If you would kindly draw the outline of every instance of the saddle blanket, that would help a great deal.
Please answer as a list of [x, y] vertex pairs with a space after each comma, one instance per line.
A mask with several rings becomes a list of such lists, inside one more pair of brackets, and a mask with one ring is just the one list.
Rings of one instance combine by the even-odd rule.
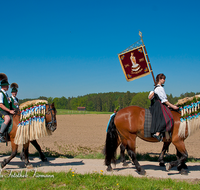
[[152, 116], [149, 109], [145, 109], [145, 115], [144, 130], [144, 137], [148, 138], [149, 137], [153, 137], [151, 135], [150, 128], [151, 130]]

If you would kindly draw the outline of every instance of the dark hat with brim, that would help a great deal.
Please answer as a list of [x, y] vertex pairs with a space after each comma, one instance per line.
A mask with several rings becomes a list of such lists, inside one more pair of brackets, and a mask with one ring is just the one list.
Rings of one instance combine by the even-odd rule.
[[18, 92], [18, 89], [16, 88], [12, 88], [12, 89], [11, 93], [16, 92]]
[[17, 83], [13, 83], [9, 86], [12, 88], [11, 93], [14, 92], [18, 92], [18, 87], [19, 87]]
[[9, 84], [7, 80], [3, 80], [0, 82], [0, 86], [8, 86]]

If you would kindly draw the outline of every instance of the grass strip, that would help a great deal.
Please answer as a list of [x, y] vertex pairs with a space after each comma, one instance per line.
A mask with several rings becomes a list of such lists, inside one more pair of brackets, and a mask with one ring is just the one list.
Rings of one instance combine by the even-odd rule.
[[32, 171], [26, 172], [27, 171], [19, 172], [12, 172], [12, 176], [10, 173], [1, 173], [0, 182], [0, 188], [3, 189], [63, 189], [88, 189], [92, 190], [99, 189], [125, 189], [129, 190], [136, 189], [143, 189], [147, 190], [158, 189], [156, 190], [163, 189], [173, 190], [180, 189], [186, 189], [190, 190], [191, 189], [195, 190], [200, 188], [200, 181], [180, 181], [169, 179], [157, 179], [144, 177], [138, 178], [134, 177], [130, 175], [126, 176], [114, 175], [105, 175], [102, 170], [95, 173], [89, 174], [84, 174], [84, 175], [76, 173], [70, 169], [68, 172], [61, 172], [57, 173], [55, 172], [51, 172], [45, 173]]
[[81, 114], [111, 114], [114, 112], [104, 112], [90, 111], [82, 111], [74, 110], [60, 109], [56, 109], [57, 111], [57, 115], [66, 115]]

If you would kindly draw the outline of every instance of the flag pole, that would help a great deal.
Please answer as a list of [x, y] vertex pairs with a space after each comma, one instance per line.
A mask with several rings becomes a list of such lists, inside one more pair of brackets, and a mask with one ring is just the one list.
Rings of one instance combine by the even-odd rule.
[[142, 32], [140, 31], [139, 30], [139, 35], [141, 38], [142, 43], [144, 47], [145, 53], [146, 58], [147, 57], [148, 64], [150, 68], [150, 71], [152, 75], [155, 86], [156, 84], [155, 77], [154, 76], [152, 68], [150, 62], [147, 52], [146, 48], [144, 44], [142, 36]]

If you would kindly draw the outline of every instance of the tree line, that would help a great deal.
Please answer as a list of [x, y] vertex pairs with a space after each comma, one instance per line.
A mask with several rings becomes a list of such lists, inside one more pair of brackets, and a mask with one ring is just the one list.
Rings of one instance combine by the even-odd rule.
[[[151, 103], [149, 99], [148, 98], [149, 92], [146, 92], [132, 93], [129, 91], [125, 92], [118, 92], [100, 93], [88, 94], [83, 96], [73, 97], [69, 97], [67, 98], [63, 96], [61, 98], [55, 97], [56, 98], [51, 97], [47, 97], [41, 96], [35, 99], [47, 100], [50, 103], [54, 102], [56, 108], [59, 109], [77, 110], [78, 107], [85, 107], [87, 111], [112, 112], [117, 108], [120, 109], [124, 108], [128, 106], [133, 105], [139, 106], [145, 108], [149, 108], [149, 107]], [[174, 104], [179, 100], [177, 99], [181, 99], [185, 97], [190, 97], [200, 93], [200, 92], [195, 93], [193, 92], [185, 92], [187, 93], [183, 93], [178, 97], [173, 97], [173, 95], [172, 94], [168, 95], [168, 100], [173, 104]], [[33, 99], [20, 99], [18, 104], [31, 100], [35, 100]]]

